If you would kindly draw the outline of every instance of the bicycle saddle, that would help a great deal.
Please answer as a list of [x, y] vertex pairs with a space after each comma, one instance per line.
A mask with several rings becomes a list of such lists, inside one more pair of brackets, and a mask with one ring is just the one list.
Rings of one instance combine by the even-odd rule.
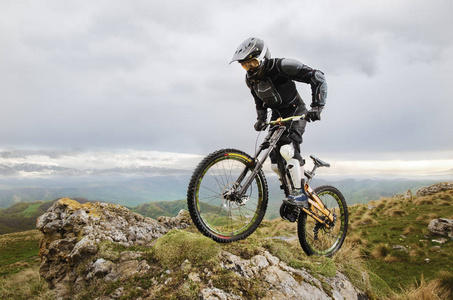
[[319, 167], [330, 167], [330, 164], [326, 162], [325, 162], [318, 158], [312, 155], [309, 157], [311, 157], [315, 164], [316, 165]]

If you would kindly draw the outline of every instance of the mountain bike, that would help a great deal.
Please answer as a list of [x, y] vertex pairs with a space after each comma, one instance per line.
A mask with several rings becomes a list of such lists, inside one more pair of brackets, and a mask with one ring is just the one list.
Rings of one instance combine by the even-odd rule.
[[[197, 228], [201, 233], [217, 242], [226, 243], [244, 239], [254, 232], [262, 221], [266, 211], [268, 202], [268, 187], [262, 166], [273, 150], [278, 150], [278, 142], [285, 131], [287, 125], [292, 122], [304, 119], [305, 115], [271, 121], [266, 125], [270, 127], [269, 132], [253, 157], [242, 151], [234, 149], [224, 149], [213, 152], [204, 158], [197, 166], [190, 180], [187, 194], [188, 208], [192, 219]], [[307, 255], [313, 255], [332, 256], [342, 245], [346, 235], [348, 224], [348, 209], [345, 199], [339, 190], [332, 186], [325, 185], [312, 189], [309, 185], [318, 167], [330, 167], [330, 165], [315, 156], [311, 156], [314, 164], [312, 171], [304, 171], [305, 178], [303, 184], [305, 192], [309, 199], [308, 209], [285, 200], [281, 203], [280, 214], [282, 218], [291, 222], [297, 222], [297, 229], [299, 241], [302, 248]], [[287, 198], [294, 186], [289, 171], [286, 167], [286, 162], [278, 151], [274, 151], [279, 173], [280, 186]]]

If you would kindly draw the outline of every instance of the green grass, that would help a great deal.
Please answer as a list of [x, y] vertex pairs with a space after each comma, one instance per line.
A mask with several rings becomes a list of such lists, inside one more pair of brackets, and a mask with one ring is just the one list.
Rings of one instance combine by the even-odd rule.
[[[445, 192], [437, 195], [409, 200], [383, 199], [370, 204], [376, 207], [370, 210], [364, 205], [356, 205], [350, 209], [352, 223], [350, 234], [355, 235], [355, 239], [362, 243], [362, 251], [367, 260], [368, 268], [386, 281], [393, 290], [408, 286], [413, 283], [420, 280], [422, 273], [425, 280], [435, 279], [439, 270], [453, 270], [453, 240], [447, 238], [446, 244], [441, 244], [431, 241], [437, 238], [426, 229], [430, 220], [436, 218], [453, 218], [453, 207], [452, 192]], [[393, 249], [394, 246], [404, 246], [406, 251]], [[373, 222], [366, 222], [371, 218]]]
[[39, 207], [41, 206], [43, 202], [32, 202], [34, 203], [30, 203], [26, 209], [21, 212], [21, 214], [25, 217], [30, 217], [34, 215]]
[[36, 265], [39, 260], [38, 254], [39, 252], [39, 240], [41, 237], [41, 233], [37, 230], [30, 231], [1, 235], [0, 236], [0, 276], [16, 273], [33, 265]]

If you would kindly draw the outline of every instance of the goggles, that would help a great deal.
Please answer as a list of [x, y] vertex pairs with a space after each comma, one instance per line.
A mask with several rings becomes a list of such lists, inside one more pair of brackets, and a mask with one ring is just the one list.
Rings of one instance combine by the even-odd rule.
[[252, 58], [245, 61], [240, 62], [243, 68], [247, 71], [249, 71], [255, 69], [259, 67], [260, 63], [257, 58]]

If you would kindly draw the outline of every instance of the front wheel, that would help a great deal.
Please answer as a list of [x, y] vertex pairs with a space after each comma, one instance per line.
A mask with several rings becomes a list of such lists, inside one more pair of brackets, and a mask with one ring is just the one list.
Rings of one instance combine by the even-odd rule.
[[252, 158], [247, 154], [241, 151], [233, 149], [223, 149], [209, 155], [198, 165], [191, 178], [188, 189], [187, 199], [189, 212], [194, 223], [200, 232], [218, 242], [226, 243], [244, 239], [256, 230], [263, 218], [267, 207], [268, 197], [267, 183], [262, 170], [258, 171], [242, 196], [238, 193], [246, 179], [251, 176], [254, 166]]
[[[345, 199], [339, 190], [331, 186], [325, 185], [314, 189], [314, 191], [324, 204], [329, 211], [334, 214], [334, 223], [328, 228], [321, 223], [312, 218], [305, 213], [301, 213], [298, 220], [298, 235], [301, 246], [307, 255], [312, 255], [331, 256], [340, 249], [345, 239], [348, 225], [348, 211]], [[315, 209], [314, 211], [323, 221], [328, 219], [320, 212]]]

